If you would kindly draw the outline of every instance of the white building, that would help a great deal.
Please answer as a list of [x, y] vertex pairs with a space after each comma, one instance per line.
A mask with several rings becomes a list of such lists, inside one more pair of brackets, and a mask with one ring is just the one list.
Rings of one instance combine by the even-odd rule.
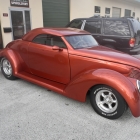
[[25, 33], [34, 28], [41, 27], [43, 26], [43, 21], [42, 16], [43, 18], [42, 7], [42, 0], [0, 0], [0, 24], [1, 28], [0, 33], [0, 48], [5, 47], [6, 45], [6, 44], [15, 39], [21, 38]]
[[116, 17], [122, 17], [129, 16], [134, 17], [139, 19], [140, 17], [140, 0], [70, 0], [70, 18], [71, 20], [75, 18], [87, 17], [91, 17], [95, 15], [105, 16]]

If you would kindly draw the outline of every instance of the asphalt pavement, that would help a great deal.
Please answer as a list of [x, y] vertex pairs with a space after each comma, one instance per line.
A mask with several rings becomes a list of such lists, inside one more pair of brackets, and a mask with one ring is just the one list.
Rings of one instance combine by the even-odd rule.
[[91, 106], [88, 97], [85, 103], [83, 103], [70, 99], [52, 91], [49, 91], [46, 89], [23, 80], [19, 79], [12, 81], [5, 79], [0, 70], [0, 140], [140, 140], [140, 118], [134, 118], [131, 113], [129, 109], [122, 117], [116, 120], [109, 120], [99, 116], [94, 111]]

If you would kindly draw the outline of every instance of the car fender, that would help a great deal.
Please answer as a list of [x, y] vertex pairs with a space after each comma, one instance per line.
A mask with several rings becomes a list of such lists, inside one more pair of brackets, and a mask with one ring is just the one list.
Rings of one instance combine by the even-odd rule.
[[84, 72], [85, 73], [80, 74], [73, 79], [66, 88], [65, 90], [65, 94], [69, 97], [79, 101], [84, 102], [85, 101], [88, 90], [97, 85], [107, 85], [113, 88], [120, 93], [129, 106], [132, 113], [136, 118], [140, 112], [138, 112], [140, 109], [140, 96], [138, 91], [135, 86], [131, 80], [120, 73], [117, 72], [109, 69], [95, 69], [97, 70], [92, 70]]
[[0, 52], [0, 57], [2, 58], [3, 57], [7, 58], [10, 62], [12, 66], [13, 71], [13, 75], [15, 75], [16, 76], [18, 72], [21, 72], [19, 71], [23, 70], [23, 66], [22, 68], [23, 64], [22, 66], [23, 62], [21, 58], [18, 54], [19, 53], [17, 53], [11, 49], [7, 48], [6, 48], [4, 49]]

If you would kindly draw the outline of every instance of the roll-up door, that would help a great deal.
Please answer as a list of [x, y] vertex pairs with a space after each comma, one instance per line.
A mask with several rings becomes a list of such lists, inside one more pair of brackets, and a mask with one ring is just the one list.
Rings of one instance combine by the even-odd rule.
[[64, 27], [68, 24], [70, 20], [69, 9], [69, 0], [42, 0], [43, 12], [43, 17], [44, 27]]
[[112, 17], [120, 17], [121, 13], [121, 9], [119, 8], [113, 7], [112, 12]]

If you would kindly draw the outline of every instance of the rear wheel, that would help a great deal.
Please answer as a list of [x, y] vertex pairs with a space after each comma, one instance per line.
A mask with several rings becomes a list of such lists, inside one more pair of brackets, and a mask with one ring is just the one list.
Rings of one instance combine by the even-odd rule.
[[104, 85], [100, 85], [95, 87], [91, 90], [90, 97], [90, 101], [93, 108], [98, 114], [106, 118], [111, 119], [116, 119], [122, 116], [125, 111], [126, 111], [127, 107], [127, 105], [125, 101], [119, 93], [114, 89], [108, 86]]
[[15, 75], [14, 77], [13, 74], [13, 70], [12, 66], [10, 62], [7, 58], [5, 58], [5, 57], [1, 59], [1, 70], [3, 74], [7, 79], [12, 80], [16, 79]]

